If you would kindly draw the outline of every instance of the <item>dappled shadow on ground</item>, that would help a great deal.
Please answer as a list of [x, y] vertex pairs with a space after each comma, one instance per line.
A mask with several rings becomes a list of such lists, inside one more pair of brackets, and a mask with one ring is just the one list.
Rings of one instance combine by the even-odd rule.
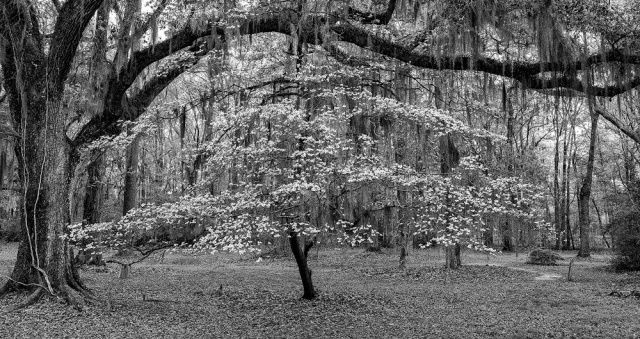
[[456, 270], [450, 270], [443, 267], [410, 267], [403, 270], [395, 268], [372, 268], [364, 267], [356, 271], [366, 277], [373, 277], [402, 278], [428, 282], [458, 282], [469, 281], [480, 283], [501, 282], [505, 283], [510, 282], [522, 282], [535, 277], [535, 272], [514, 271], [510, 268], [500, 266], [486, 265], [468, 265], [463, 266]]
[[[158, 256], [134, 268], [129, 279], [117, 279], [117, 267], [82, 270], [84, 281], [109, 303], [92, 305], [79, 313], [52, 300], [0, 316], [0, 338], [42, 337], [195, 338], [386, 338], [431, 336], [441, 338], [531, 337], [625, 338], [640, 332], [637, 318], [640, 313], [638, 300], [609, 297], [612, 285], [632, 281], [634, 276], [614, 274], [597, 265], [577, 267], [575, 280], [535, 281], [539, 273], [489, 265], [510, 263], [508, 256], [493, 259], [464, 257], [473, 264], [452, 272], [442, 269], [435, 253], [414, 253], [406, 270], [397, 270], [397, 258], [394, 253], [365, 255], [361, 250], [321, 251], [311, 263], [320, 297], [312, 301], [301, 300], [301, 288], [294, 263], [286, 258], [256, 262], [256, 258], [204, 257], [169, 254], [161, 261]], [[527, 267], [511, 256], [512, 267]], [[567, 267], [559, 266], [548, 272], [560, 274]], [[0, 306], [16, 302], [13, 297], [0, 301]], [[586, 278], [595, 274], [600, 280]]]

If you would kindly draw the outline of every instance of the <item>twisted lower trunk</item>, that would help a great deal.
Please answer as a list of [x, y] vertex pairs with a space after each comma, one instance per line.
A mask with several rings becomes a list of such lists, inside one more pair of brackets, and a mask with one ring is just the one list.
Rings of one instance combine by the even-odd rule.
[[72, 263], [69, 246], [64, 236], [70, 220], [69, 211], [69, 173], [71, 173], [70, 150], [62, 125], [64, 120], [55, 118], [60, 116], [60, 101], [49, 100], [38, 105], [30, 105], [30, 109], [39, 109], [39, 112], [28, 112], [30, 116], [40, 116], [44, 119], [33, 119], [32, 123], [23, 125], [20, 129], [21, 137], [31, 143], [18, 143], [16, 152], [19, 162], [20, 178], [23, 184], [23, 203], [21, 211], [21, 240], [18, 250], [17, 260], [10, 278], [0, 292], [6, 292], [20, 290], [33, 290], [34, 294], [26, 302], [36, 301], [40, 295], [46, 292], [72, 302], [77, 302], [76, 294], [88, 295]]

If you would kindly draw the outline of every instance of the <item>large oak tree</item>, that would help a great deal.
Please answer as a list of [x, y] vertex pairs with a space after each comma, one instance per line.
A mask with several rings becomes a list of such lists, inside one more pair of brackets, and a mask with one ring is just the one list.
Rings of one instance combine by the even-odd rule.
[[45, 37], [41, 31], [43, 23], [33, 3], [29, 1], [4, 1], [0, 6], [1, 23], [0, 34], [2, 53], [1, 61], [10, 102], [10, 108], [19, 138], [17, 143], [16, 152], [19, 162], [20, 179], [23, 184], [22, 237], [14, 270], [4, 289], [24, 287], [37, 287], [31, 299], [39, 297], [45, 290], [68, 299], [75, 299], [74, 295], [85, 291], [70, 262], [67, 244], [63, 237], [69, 221], [69, 202], [68, 198], [70, 155], [70, 146], [66, 133], [66, 113], [63, 104], [64, 86], [79, 43], [84, 31], [102, 0], [86, 1], [67, 1], [61, 6], [51, 37]]

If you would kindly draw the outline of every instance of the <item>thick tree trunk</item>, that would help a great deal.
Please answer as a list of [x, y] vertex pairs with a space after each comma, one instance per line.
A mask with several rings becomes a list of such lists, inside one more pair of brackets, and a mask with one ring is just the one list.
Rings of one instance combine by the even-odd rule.
[[307, 260], [307, 256], [308, 250], [311, 246], [306, 244], [304, 251], [300, 245], [298, 233], [294, 231], [289, 231], [289, 240], [292, 252], [296, 261], [299, 271], [300, 276], [302, 281], [304, 293], [302, 298], [310, 300], [313, 299], [317, 296], [313, 286], [312, 279], [312, 273], [308, 266]]
[[589, 240], [590, 232], [590, 213], [589, 202], [591, 198], [591, 191], [595, 152], [595, 147], [597, 136], [597, 127], [599, 115], [592, 112], [591, 117], [591, 131], [587, 167], [584, 180], [580, 189], [578, 202], [579, 210], [580, 243], [579, 257], [590, 257], [590, 244]]
[[446, 252], [445, 250], [446, 258], [445, 267], [451, 269], [456, 269], [460, 267], [461, 265], [461, 247], [459, 243], [456, 243], [456, 244], [449, 246], [446, 247]]
[[24, 195], [21, 222], [21, 241], [16, 262], [10, 279], [0, 292], [23, 289], [36, 289], [24, 304], [36, 301], [45, 291], [69, 301], [75, 301], [78, 293], [88, 296], [72, 264], [67, 241], [63, 237], [70, 221], [69, 210], [69, 174], [73, 173], [70, 161], [70, 149], [65, 132], [67, 117], [62, 110], [64, 85], [82, 34], [102, 0], [87, 0], [83, 1], [67, 0], [59, 9], [51, 39], [45, 47], [36, 8], [32, 2], [12, 1], [0, 1], [0, 10], [8, 20], [0, 20], [0, 44], [3, 56], [0, 60], [7, 90], [10, 100], [10, 108], [19, 137], [16, 149]]
[[86, 290], [80, 281], [77, 272], [73, 266], [67, 242], [63, 237], [66, 233], [66, 228], [70, 221], [69, 212], [69, 196], [70, 150], [64, 131], [64, 119], [60, 119], [60, 100], [44, 102], [36, 105], [30, 105], [30, 110], [40, 108], [38, 112], [28, 112], [28, 116], [39, 116], [45, 119], [35, 119], [19, 129], [22, 137], [34, 141], [28, 144], [19, 143], [17, 149], [21, 178], [26, 191], [22, 219], [21, 242], [19, 246], [17, 260], [9, 282], [3, 287], [3, 292], [38, 287], [28, 302], [35, 301], [44, 291], [71, 301], [77, 300], [73, 294], [82, 293], [86, 295]]

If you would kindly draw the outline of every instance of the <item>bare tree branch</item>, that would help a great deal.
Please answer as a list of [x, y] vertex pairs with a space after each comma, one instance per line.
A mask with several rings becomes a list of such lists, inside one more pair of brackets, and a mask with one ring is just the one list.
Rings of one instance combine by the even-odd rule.
[[640, 144], [640, 133], [633, 130], [628, 127], [616, 117], [600, 107], [594, 107], [594, 111], [612, 124], [622, 132], [638, 144]]

